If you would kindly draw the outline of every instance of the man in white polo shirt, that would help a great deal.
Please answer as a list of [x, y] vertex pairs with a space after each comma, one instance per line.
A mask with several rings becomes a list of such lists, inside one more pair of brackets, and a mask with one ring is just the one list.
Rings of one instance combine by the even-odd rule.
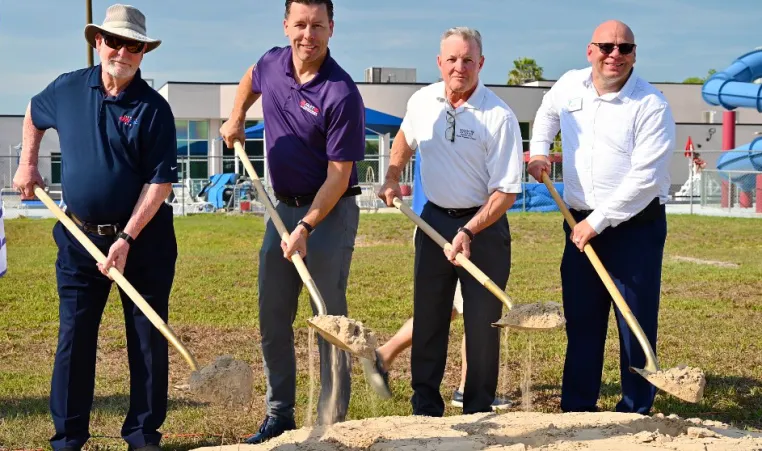
[[[586, 51], [591, 68], [570, 71], [563, 75], [545, 96], [535, 118], [528, 172], [537, 180], [550, 166], [547, 156], [550, 145], [560, 128], [563, 147], [564, 198], [578, 224], [572, 231], [564, 224], [567, 237], [561, 268], [564, 308], [568, 341], [562, 387], [561, 407], [563, 411], [596, 411], [599, 394], [608, 321], [612, 299], [589, 261], [581, 251], [590, 242], [638, 320], [654, 349], [656, 344], [662, 258], [667, 229], [664, 205], [670, 185], [668, 167], [671, 154], [675, 147], [675, 125], [669, 105], [660, 92], [633, 72], [636, 44], [632, 30], [620, 21], [607, 21], [597, 28]], [[616, 411], [649, 414], [657, 390], [642, 377], [629, 371], [629, 366], [643, 368], [646, 357], [619, 311], [615, 308], [620, 338], [622, 396]]]
[[522, 160], [521, 136], [518, 121], [509, 107], [478, 80], [484, 61], [480, 34], [475, 30], [459, 26], [444, 33], [437, 59], [443, 81], [420, 89], [410, 98], [401, 129], [394, 141], [385, 183], [378, 195], [390, 206], [401, 193], [398, 181], [403, 168], [417, 148], [421, 152], [421, 184], [427, 200], [420, 217], [452, 243], [452, 252], [445, 252], [421, 231], [417, 232], [414, 277], [414, 317], [411, 359], [413, 414], [442, 417], [445, 405], [439, 392], [446, 361], [453, 298], [457, 281], [461, 282], [468, 366], [463, 399], [463, 413], [490, 412], [497, 385], [499, 357], [499, 331], [490, 325], [501, 317], [502, 304], [462, 268], [456, 264], [455, 255], [460, 252], [468, 257], [502, 288], [506, 287], [510, 269], [510, 234], [506, 213], [521, 190]]

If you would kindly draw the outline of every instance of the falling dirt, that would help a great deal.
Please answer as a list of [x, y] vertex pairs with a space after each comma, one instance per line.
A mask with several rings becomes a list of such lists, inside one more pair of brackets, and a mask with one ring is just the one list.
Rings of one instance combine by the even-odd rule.
[[565, 320], [563, 316], [560, 304], [553, 302], [545, 302], [543, 303], [536, 303], [517, 306], [505, 314], [495, 325], [502, 327], [511, 327], [521, 329], [550, 329], [559, 327], [565, 324]]
[[315, 358], [314, 354], [315, 340], [315, 331], [313, 328], [309, 328], [308, 339], [308, 355], [309, 377], [309, 397], [307, 414], [305, 416], [305, 425], [312, 425], [313, 421], [312, 417], [314, 408], [315, 377]]
[[530, 336], [527, 347], [526, 358], [522, 372], [522, 377], [520, 385], [520, 388], [522, 396], [522, 410], [527, 412], [532, 410], [532, 404], [533, 400], [531, 388], [532, 384], [532, 341]]
[[[331, 380], [331, 392], [329, 398], [321, 405], [321, 409], [319, 413], [320, 425], [330, 425], [334, 423], [337, 416], [337, 408], [339, 385], [340, 387], [339, 380], [340, 376], [339, 372], [340, 368], [339, 355], [340, 350], [334, 347], [330, 347]], [[323, 385], [324, 381], [321, 381], [321, 385]]]
[[189, 387], [195, 398], [207, 402], [228, 406], [248, 406], [251, 402], [253, 387], [253, 372], [250, 366], [244, 362], [236, 360], [231, 356], [220, 356], [213, 363], [191, 374]]
[[695, 419], [685, 420], [673, 415], [666, 417], [660, 413], [652, 417], [613, 412], [552, 414], [529, 412], [511, 412], [503, 414], [481, 414], [436, 418], [416, 416], [372, 418], [292, 431], [260, 445], [234, 445], [205, 448], [206, 451], [249, 451], [272, 450], [284, 451], [393, 450], [416, 451], [522, 450], [539, 449], [552, 451], [569, 450], [585, 450], [596, 451], [621, 450], [726, 451], [757, 450], [762, 447], [762, 434], [738, 430], [717, 422]]
[[342, 344], [349, 348], [351, 352], [359, 357], [363, 357], [371, 360], [375, 360], [375, 350], [377, 346], [377, 338], [371, 331], [365, 328], [362, 322], [356, 321], [343, 316], [329, 315], [319, 315], [311, 318], [309, 322], [325, 333], [329, 334], [332, 338], [330, 341], [336, 344], [333, 340], [337, 340]]
[[704, 372], [698, 368], [682, 365], [678, 367], [647, 374], [646, 379], [657, 387], [681, 399], [691, 402], [698, 402], [702, 397], [706, 382]]

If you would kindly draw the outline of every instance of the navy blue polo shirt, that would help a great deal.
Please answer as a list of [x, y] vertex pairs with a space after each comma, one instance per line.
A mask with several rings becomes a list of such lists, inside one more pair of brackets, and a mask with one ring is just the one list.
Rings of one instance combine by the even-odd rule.
[[176, 132], [174, 118], [169, 105], [164, 98], [141, 78], [139, 70], [128, 86], [116, 97], [108, 96], [102, 88], [101, 65], [92, 67], [61, 75], [31, 100], [31, 116], [34, 126], [42, 131], [52, 127], [58, 131], [61, 153], [61, 181], [64, 201], [71, 212], [84, 221], [99, 224], [118, 223], [124, 226], [131, 216], [144, 184], [177, 182]]
[[[365, 110], [362, 98], [356, 85], [349, 75], [334, 61], [329, 52], [315, 77], [301, 86], [293, 79], [292, 47], [276, 47], [264, 54], [258, 62], [252, 74], [252, 90], [256, 93], [261, 93], [262, 106], [264, 115], [267, 159], [272, 186], [276, 193], [287, 196], [314, 195], [326, 180], [328, 161], [360, 161], [364, 159], [365, 147]], [[357, 169], [354, 163], [348, 186], [357, 185]]]

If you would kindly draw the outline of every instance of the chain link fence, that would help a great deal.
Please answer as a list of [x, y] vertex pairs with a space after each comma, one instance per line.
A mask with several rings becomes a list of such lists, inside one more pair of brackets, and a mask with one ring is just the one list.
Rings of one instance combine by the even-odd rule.
[[[736, 212], [753, 212], [762, 214], [762, 206], [756, 207], [762, 197], [762, 173], [751, 168], [717, 169], [717, 163], [723, 155], [723, 151], [702, 151], [687, 159], [683, 151], [675, 151], [670, 164], [671, 187], [669, 203], [674, 207], [672, 211], [691, 213], [710, 212], [714, 209], [723, 209], [729, 214]], [[216, 157], [204, 156], [178, 156], [178, 177], [182, 182], [173, 185], [173, 191], [167, 200], [177, 215], [218, 211], [250, 213], [262, 213], [264, 209], [241, 162], [233, 156]], [[358, 181], [363, 193], [357, 198], [358, 205], [365, 211], [377, 211], [386, 207], [375, 195], [383, 181], [383, 170], [389, 162], [389, 157], [376, 153], [357, 163]], [[18, 166], [18, 155], [0, 156], [0, 197], [7, 210], [18, 210], [18, 215], [33, 216], [44, 213], [44, 206], [38, 201], [22, 201], [12, 186], [12, 180]], [[557, 207], [544, 185], [527, 174], [525, 161], [522, 192], [510, 211], [556, 211]], [[53, 200], [61, 201], [61, 155], [40, 156], [38, 167]], [[412, 203], [416, 162], [414, 156], [403, 170], [401, 181], [405, 202]], [[253, 154], [251, 161], [270, 197], [274, 199], [264, 158]], [[559, 157], [552, 161], [550, 177], [559, 192], [563, 193], [563, 165]], [[762, 155], [750, 153], [749, 161], [756, 159], [762, 166]]]

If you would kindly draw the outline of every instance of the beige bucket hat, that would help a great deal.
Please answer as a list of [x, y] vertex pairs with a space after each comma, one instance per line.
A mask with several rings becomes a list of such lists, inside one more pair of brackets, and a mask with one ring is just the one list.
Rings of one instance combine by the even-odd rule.
[[93, 47], [95, 47], [95, 36], [98, 32], [102, 32], [132, 40], [146, 43], [146, 47], [145, 54], [157, 48], [161, 44], [161, 40], [151, 39], [146, 34], [146, 22], [144, 14], [134, 7], [129, 5], [116, 4], [111, 6], [107, 9], [105, 18], [102, 25], [88, 24], [84, 30], [86, 40]]

